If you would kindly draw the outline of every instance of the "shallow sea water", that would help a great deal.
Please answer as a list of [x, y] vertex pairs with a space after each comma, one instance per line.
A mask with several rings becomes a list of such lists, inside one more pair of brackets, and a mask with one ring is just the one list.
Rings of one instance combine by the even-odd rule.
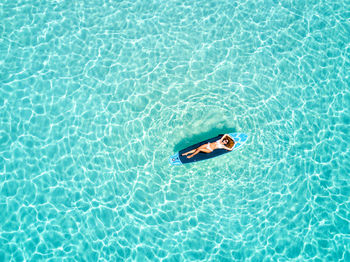
[[[288, 261], [350, 261], [350, 148], [350, 92], [349, 88], [350, 26], [350, 1], [213, 1], [5, 1], [0, 4], [0, 261]], [[218, 134], [232, 131], [248, 133], [250, 139], [242, 149], [221, 157], [195, 164], [173, 167], [168, 164], [168, 156], [184, 147]]]

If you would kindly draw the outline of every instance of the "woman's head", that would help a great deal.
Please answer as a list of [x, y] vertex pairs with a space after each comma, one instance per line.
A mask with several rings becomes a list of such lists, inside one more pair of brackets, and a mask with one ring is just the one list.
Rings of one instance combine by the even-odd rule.
[[228, 137], [224, 139], [223, 138], [223, 143], [226, 147], [231, 148], [233, 148], [235, 143], [234, 140], [229, 137]]

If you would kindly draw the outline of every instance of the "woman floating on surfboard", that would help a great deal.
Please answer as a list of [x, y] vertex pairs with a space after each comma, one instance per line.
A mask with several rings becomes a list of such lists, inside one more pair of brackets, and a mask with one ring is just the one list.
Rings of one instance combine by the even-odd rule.
[[195, 149], [192, 150], [182, 154], [182, 156], [187, 156], [187, 158], [191, 158], [199, 153], [199, 152], [210, 153], [216, 149], [225, 149], [231, 151], [233, 150], [235, 143], [233, 139], [232, 140], [228, 134], [225, 134], [221, 139], [216, 141], [216, 142], [204, 144]]

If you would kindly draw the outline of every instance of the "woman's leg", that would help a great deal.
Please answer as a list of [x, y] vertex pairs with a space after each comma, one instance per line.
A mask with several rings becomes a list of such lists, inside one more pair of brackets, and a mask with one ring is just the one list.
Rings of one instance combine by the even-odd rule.
[[191, 155], [186, 158], [191, 158], [200, 152], [209, 153], [213, 152], [209, 150], [206, 146], [206, 145], [202, 146], [201, 146], [194, 151], [192, 155]]
[[196, 149], [195, 149], [193, 150], [192, 150], [182, 154], [182, 156], [185, 156], [194, 152]]

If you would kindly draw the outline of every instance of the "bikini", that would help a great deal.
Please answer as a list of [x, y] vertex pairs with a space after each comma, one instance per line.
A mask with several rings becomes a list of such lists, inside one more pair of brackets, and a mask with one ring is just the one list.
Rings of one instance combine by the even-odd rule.
[[[220, 140], [218, 140], [216, 141], [217, 149], [223, 149], [225, 146], [220, 143]], [[210, 143], [208, 143], [206, 147], [208, 147], [206, 148], [212, 152], [214, 150], [210, 147]]]
[[219, 140], [216, 141], [217, 147], [218, 149], [222, 149], [226, 147], [225, 146], [219, 142], [221, 141]]
[[207, 146], [206, 146], [209, 151], [210, 149], [211, 153], [213, 150], [210, 146], [210, 143], [208, 142]]

